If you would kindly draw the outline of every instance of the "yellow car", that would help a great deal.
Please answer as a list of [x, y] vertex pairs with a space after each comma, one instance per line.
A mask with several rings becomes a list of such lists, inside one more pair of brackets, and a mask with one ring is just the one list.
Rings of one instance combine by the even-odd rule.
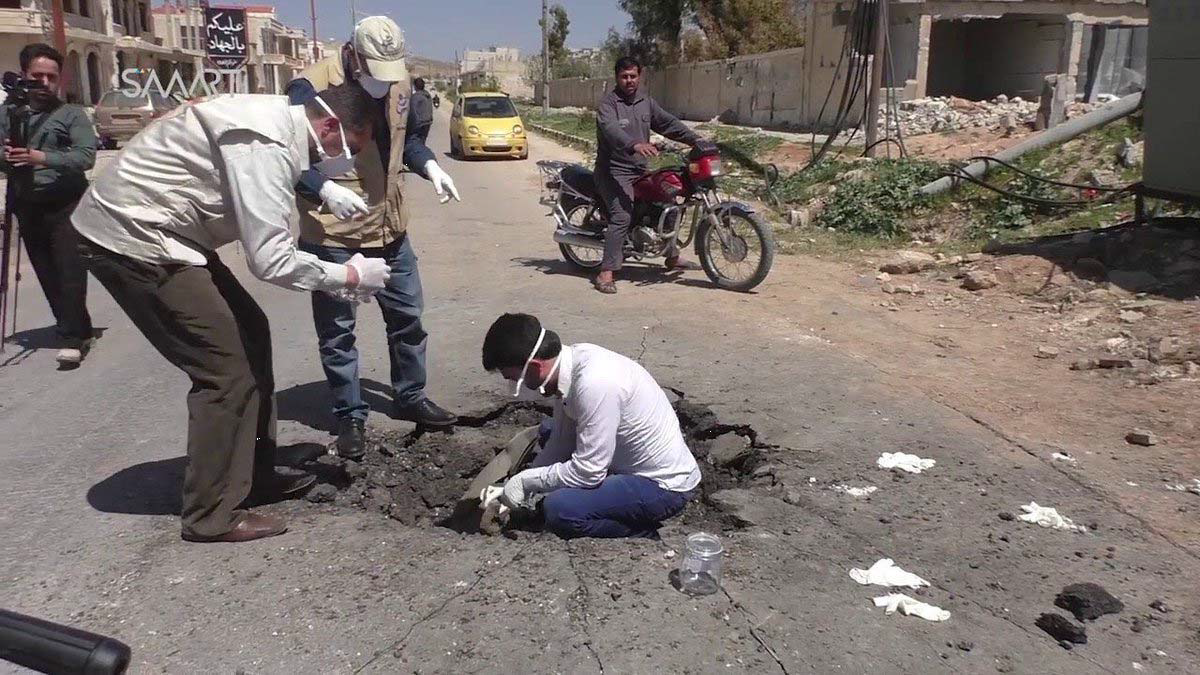
[[525, 129], [518, 112], [507, 94], [495, 92], [464, 92], [460, 97], [453, 110], [450, 125], [450, 143], [452, 156], [461, 157], [479, 157], [492, 156], [524, 159], [528, 158], [528, 147]]

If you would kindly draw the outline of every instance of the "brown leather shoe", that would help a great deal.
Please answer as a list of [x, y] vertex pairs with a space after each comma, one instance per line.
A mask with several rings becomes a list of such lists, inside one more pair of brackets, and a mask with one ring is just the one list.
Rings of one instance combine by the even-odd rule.
[[285, 500], [302, 497], [316, 483], [316, 476], [300, 470], [288, 467], [275, 467], [272, 472], [259, 475], [254, 477], [251, 491], [243, 504], [247, 507], [259, 506]]
[[250, 512], [245, 512], [242, 517], [234, 527], [226, 533], [215, 536], [204, 536], [183, 532], [182, 537], [185, 541], [200, 543], [223, 542], [244, 542], [279, 535], [287, 531], [287, 526], [282, 519], [272, 516]]

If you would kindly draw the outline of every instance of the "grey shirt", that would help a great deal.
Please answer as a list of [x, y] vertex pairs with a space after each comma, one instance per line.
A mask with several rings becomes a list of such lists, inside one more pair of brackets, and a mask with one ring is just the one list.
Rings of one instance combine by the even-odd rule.
[[632, 150], [635, 144], [648, 142], [652, 131], [671, 139], [691, 145], [699, 140], [700, 136], [658, 105], [652, 98], [639, 88], [635, 95], [627, 99], [615, 89], [610, 91], [599, 101], [597, 109], [597, 171], [640, 175], [646, 171], [648, 160]]

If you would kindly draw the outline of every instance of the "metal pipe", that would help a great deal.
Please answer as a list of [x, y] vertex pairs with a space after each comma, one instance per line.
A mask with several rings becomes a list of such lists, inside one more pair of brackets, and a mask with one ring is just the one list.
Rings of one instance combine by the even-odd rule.
[[556, 230], [552, 238], [556, 243], [598, 250], [604, 250], [604, 244], [602, 240], [591, 237], [565, 232], [561, 230]]
[[[1031, 151], [1055, 144], [1067, 141], [1093, 129], [1133, 113], [1141, 105], [1142, 93], [1138, 92], [1115, 101], [1102, 108], [1093, 111], [1046, 130], [996, 154], [995, 159], [1009, 162]], [[934, 195], [956, 186], [961, 181], [953, 176], [944, 176], [922, 187], [919, 191], [925, 195]], [[993, 163], [987, 160], [979, 160], [963, 168], [962, 171], [975, 178], [980, 178], [992, 168]]]

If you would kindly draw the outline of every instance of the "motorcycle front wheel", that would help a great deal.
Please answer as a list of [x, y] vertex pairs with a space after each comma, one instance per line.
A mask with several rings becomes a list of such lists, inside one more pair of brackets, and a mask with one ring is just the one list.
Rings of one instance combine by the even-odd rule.
[[[579, 270], [587, 272], [598, 270], [602, 264], [603, 256], [603, 251], [596, 249], [559, 243], [559, 248], [564, 259], [573, 267]], [[568, 210], [567, 215], [568, 222], [577, 229], [591, 229], [590, 224], [595, 208], [592, 204], [580, 204]]]
[[722, 205], [715, 210], [715, 218], [707, 218], [700, 222], [695, 241], [696, 253], [705, 272], [712, 282], [720, 288], [741, 292], [747, 292], [759, 285], [767, 276], [773, 263], [775, 244], [772, 229], [760, 218], [746, 207]]

